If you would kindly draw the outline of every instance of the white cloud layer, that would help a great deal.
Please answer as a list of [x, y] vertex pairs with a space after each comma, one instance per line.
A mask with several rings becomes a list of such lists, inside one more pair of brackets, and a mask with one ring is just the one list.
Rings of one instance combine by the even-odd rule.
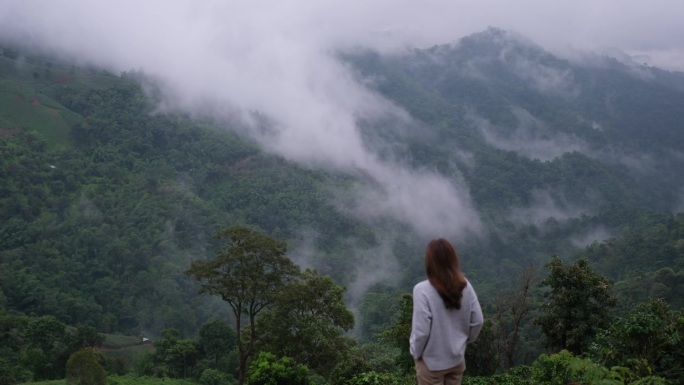
[[543, 161], [549, 161], [571, 152], [580, 152], [591, 156], [587, 144], [581, 139], [572, 135], [552, 132], [544, 123], [533, 116], [527, 111], [521, 108], [513, 108], [513, 113], [517, 119], [517, 127], [496, 127], [490, 121], [472, 112], [468, 116], [468, 121], [478, 129], [489, 144], [499, 149], [515, 152], [526, 157]]

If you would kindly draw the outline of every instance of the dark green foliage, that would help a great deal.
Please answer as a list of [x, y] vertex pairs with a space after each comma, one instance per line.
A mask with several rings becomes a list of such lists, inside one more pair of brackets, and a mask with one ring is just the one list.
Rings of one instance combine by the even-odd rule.
[[280, 356], [288, 357], [323, 376], [328, 376], [339, 361], [349, 354], [353, 341], [343, 335], [354, 327], [354, 315], [347, 307], [343, 297], [344, 289], [334, 283], [330, 277], [323, 276], [314, 271], [307, 269], [303, 273], [301, 278], [285, 286], [278, 294], [272, 307], [259, 316], [257, 327], [261, 347]]
[[19, 349], [26, 349], [21, 353], [22, 366], [31, 370], [34, 374], [34, 378], [39, 379], [58, 379], [64, 377], [66, 363], [70, 355], [75, 350], [70, 350], [69, 345], [69, 341], [72, 337], [67, 332], [65, 324], [59, 321], [54, 316], [44, 316], [40, 317], [29, 317], [24, 325], [16, 325], [22, 333], [23, 341], [19, 341]]
[[[239, 360], [238, 381], [240, 385], [244, 383], [248, 360], [252, 356], [254, 347], [259, 338], [256, 328], [256, 317], [275, 302], [284, 286], [300, 275], [299, 268], [285, 256], [287, 245], [255, 230], [242, 226], [234, 226], [218, 232], [217, 237], [225, 242], [223, 249], [214, 260], [202, 261], [194, 261], [186, 273], [194, 277], [200, 284], [200, 293], [207, 293], [219, 296], [223, 300], [228, 303], [233, 312], [237, 338], [236, 342]], [[247, 320], [246, 337], [242, 333], [242, 320], [245, 316]]]
[[380, 373], [370, 371], [372, 372], [368, 372], [356, 375], [349, 380], [344, 383], [347, 385], [402, 385], [406, 383], [407, 379], [399, 377], [393, 374], [389, 373]]
[[24, 338], [24, 331], [28, 322], [28, 318], [24, 316], [10, 315], [0, 315], [0, 383], [7, 385], [19, 383], [31, 379], [32, 373], [22, 365], [22, 352], [26, 349]]
[[564, 350], [552, 355], [542, 355], [530, 366], [530, 384], [551, 385], [564, 385], [574, 383], [592, 385], [655, 384], [665, 385], [669, 382], [655, 376], [637, 376], [627, 368], [616, 366], [608, 368], [589, 360], [576, 357]]
[[198, 381], [202, 385], [228, 385], [234, 383], [228, 379], [226, 375], [219, 371], [214, 369], [205, 369], [202, 373]]
[[623, 281], [615, 286], [624, 293], [630, 301], [623, 304], [628, 306], [653, 299], [664, 298], [675, 307], [684, 306], [684, 292], [681, 291], [684, 268], [684, 212], [674, 215], [660, 215], [642, 216], [636, 225], [625, 228], [620, 236], [601, 242], [596, 242], [589, 246], [584, 252], [588, 259], [614, 280]]
[[385, 330], [389, 328], [397, 315], [399, 311], [396, 290], [387, 285], [378, 284], [371, 287], [365, 292], [359, 304], [360, 324], [360, 336], [363, 341], [371, 341], [375, 339]]
[[74, 350], [88, 347], [92, 348], [101, 346], [105, 340], [105, 335], [98, 333], [96, 329], [90, 326], [82, 325], [78, 325], [73, 335], [71, 345]]
[[224, 320], [214, 320], [202, 325], [199, 331], [199, 336], [198, 347], [202, 355], [212, 363], [214, 367], [218, 366], [222, 358], [232, 353], [236, 346], [236, 333]]
[[608, 329], [599, 334], [591, 350], [592, 357], [607, 366], [618, 366], [629, 367], [636, 373], [642, 375], [656, 375], [670, 380], [674, 384], [684, 384], [684, 314], [681, 310], [675, 311], [671, 310], [666, 302], [659, 300], [655, 300], [650, 303], [640, 305], [625, 315], [614, 320]]
[[249, 385], [309, 385], [307, 366], [296, 364], [291, 358], [285, 356], [278, 359], [275, 355], [262, 351], [250, 365], [246, 383]]
[[382, 339], [386, 340], [395, 347], [397, 351], [395, 360], [402, 373], [406, 375], [413, 372], [415, 367], [413, 357], [409, 354], [410, 344], [409, 339], [411, 334], [413, 301], [412, 295], [407, 293], [403, 295], [401, 300], [398, 314], [394, 323], [391, 327], [386, 329], [381, 335]]
[[198, 354], [194, 341], [189, 339], [180, 339], [178, 329], [168, 329], [162, 332], [162, 337], [154, 342], [156, 350], [152, 356], [154, 365], [153, 372], [148, 374], [160, 377], [185, 378], [191, 377], [192, 373]]
[[338, 360], [334, 369], [328, 379], [329, 383], [333, 385], [344, 385], [353, 378], [365, 377], [366, 373], [372, 377], [387, 378], [397, 378], [406, 376], [415, 377], [414, 370], [409, 370], [407, 375], [406, 371], [397, 360], [398, 355], [403, 353], [409, 356], [408, 351], [404, 351], [400, 352], [397, 348], [383, 341], [359, 344], [352, 346], [348, 354], [342, 357]]
[[566, 385], [571, 384], [594, 385], [621, 385], [625, 384], [640, 385], [667, 385], [671, 383], [661, 377], [648, 375], [642, 376], [636, 374], [629, 369], [624, 367], [614, 366], [609, 368], [596, 363], [588, 359], [584, 359], [573, 355], [565, 349], [557, 353], [548, 355], [542, 355], [529, 366], [518, 366], [504, 373], [486, 377], [471, 376], [465, 375], [463, 385]]
[[68, 385], [105, 385], [107, 376], [105, 371], [101, 365], [102, 357], [91, 348], [84, 348], [75, 352], [70, 356], [66, 366], [66, 380]]
[[[69, 356], [65, 350], [66, 358], [62, 360], [61, 344], [64, 340], [64, 336], [56, 335], [54, 343], [48, 347], [52, 348], [47, 355], [40, 348], [36, 347], [37, 343], [28, 338], [28, 326], [32, 319], [26, 316], [14, 315], [1, 315], [0, 320], [0, 382], [13, 384], [31, 379], [48, 379], [61, 378], [65, 372], [61, 369]], [[34, 320], [33, 325], [40, 323]], [[36, 340], [40, 339], [37, 335]]]
[[[478, 346], [481, 342], [485, 346], [496, 345], [496, 359], [481, 361], [490, 367], [495, 360], [500, 363], [503, 369], [509, 369], [516, 365], [529, 363], [533, 357], [537, 356], [540, 352], [530, 352], [530, 339], [535, 346], [538, 333], [536, 328], [533, 324], [533, 313], [538, 306], [535, 296], [538, 284], [537, 269], [534, 264], [530, 264], [520, 270], [518, 277], [508, 290], [501, 293], [492, 301], [488, 304], [490, 308], [485, 311], [491, 314], [491, 319], [487, 321], [491, 323], [490, 337], [483, 333], [474, 344]], [[493, 337], [496, 341], [484, 342]]]
[[476, 376], [487, 376], [495, 374], [499, 369], [501, 364], [499, 361], [499, 347], [497, 343], [497, 339], [496, 332], [491, 321], [487, 320], [484, 324], [479, 336], [476, 341], [466, 346], [465, 358], [468, 374]]
[[617, 302], [616, 298], [610, 293], [612, 283], [606, 278], [592, 271], [586, 259], [581, 259], [571, 264], [565, 265], [558, 256], [553, 256], [551, 261], [546, 266], [549, 270], [549, 276], [541, 282], [541, 286], [549, 287], [549, 291], [545, 295], [546, 301], [542, 306], [543, 314], [535, 319], [535, 324], [539, 325], [546, 338], [546, 344], [550, 347], [569, 350], [577, 355], [585, 352], [595, 334], [609, 324], [611, 317], [611, 310]]
[[199, 356], [195, 371], [202, 373], [208, 369], [220, 372], [225, 376], [230, 378], [238, 376], [238, 369], [239, 365], [238, 354], [236, 347], [237, 336], [235, 331], [229, 324], [222, 320], [214, 320], [205, 324], [200, 328], [197, 346]]

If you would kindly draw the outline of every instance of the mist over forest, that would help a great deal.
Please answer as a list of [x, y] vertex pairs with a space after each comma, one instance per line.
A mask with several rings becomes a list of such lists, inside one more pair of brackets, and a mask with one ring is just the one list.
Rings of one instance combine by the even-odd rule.
[[[171, 344], [198, 339], [192, 369], [158, 361], [165, 345], [156, 343], [145, 359], [120, 361], [121, 373], [138, 371], [151, 376], [200, 379], [205, 370], [218, 370], [228, 383], [245, 380], [235, 372], [236, 356], [210, 359], [201, 332], [215, 320], [236, 321], [221, 296], [199, 294], [201, 285], [191, 274], [193, 263], [213, 260], [227, 245], [218, 235], [239, 225], [286, 244], [285, 256], [303, 270], [313, 269], [297, 280], [338, 295], [354, 319], [332, 327], [337, 353], [323, 365], [295, 355], [325, 383], [358, 383], [361, 373], [385, 373], [408, 384], [401, 333], [395, 344], [391, 336], [405, 324], [405, 296], [424, 276], [424, 245], [442, 236], [455, 244], [464, 272], [477, 291], [491, 332], [473, 351], [472, 375], [503, 375], [515, 365], [538, 365], [540, 355], [559, 353], [540, 329], [550, 272], [554, 266], [579, 266], [605, 278], [616, 301], [602, 330], [619, 325], [637, 310], [660, 316], [670, 332], [684, 338], [681, 322], [684, 275], [684, 75], [676, 50], [636, 44], [630, 50], [561, 48], [557, 36], [543, 36], [543, 26], [515, 29], [488, 27], [458, 32], [442, 19], [419, 34], [391, 24], [380, 1], [352, 28], [340, 30], [355, 14], [352, 6], [333, 18], [319, 6], [306, 2], [298, 14], [286, 6], [231, 9], [236, 16], [226, 24], [217, 12], [230, 10], [218, 2], [195, 7], [183, 2], [173, 3], [163, 18], [152, 4], [129, 14], [111, 5], [71, 7], [57, 1], [40, 10], [13, 4], [0, 16], [0, 328], [8, 348], [0, 351], [0, 376], [11, 382], [64, 378], [65, 371], [43, 372], [31, 349], [13, 340], [23, 322], [52, 322], [114, 336], [133, 336]], [[633, 357], [603, 356], [598, 348], [622, 352], [597, 330], [597, 339], [566, 347], [574, 356], [604, 365], [626, 365]], [[288, 343], [265, 339], [256, 348], [280, 357], [297, 354]], [[647, 361], [654, 374], [676, 385], [679, 372], [667, 372], [665, 361]], [[56, 356], [62, 369], [75, 348], [67, 342], [59, 354], [40, 347], [40, 357]], [[282, 309], [274, 305], [261, 319], [267, 329]], [[521, 282], [525, 281], [522, 315], [510, 306], [521, 294]], [[673, 362], [684, 352], [659, 346]], [[430, 21], [431, 13], [422, 9], [412, 16]], [[647, 376], [630, 366], [635, 380]], [[106, 371], [116, 373], [113, 357]], [[367, 363], [350, 362], [354, 355]]]

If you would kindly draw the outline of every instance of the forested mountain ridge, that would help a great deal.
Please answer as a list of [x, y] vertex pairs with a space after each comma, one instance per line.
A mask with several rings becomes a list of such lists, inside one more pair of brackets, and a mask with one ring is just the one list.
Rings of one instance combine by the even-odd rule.
[[[49, 65], [55, 76], [71, 76], [70, 82], [56, 83], [33, 75], [47, 64], [21, 63], [3, 56], [4, 68], [21, 68], [3, 78], [3, 102], [2, 211], [2, 285], [7, 307], [27, 313], [54, 315], [69, 323], [89, 323], [102, 330], [153, 333], [172, 325], [190, 332], [208, 317], [206, 301], [198, 297], [191, 280], [182, 274], [190, 260], [212, 254], [211, 240], [213, 232], [232, 223], [247, 223], [261, 227], [275, 236], [292, 239], [295, 227], [308, 225], [313, 218], [328, 223], [323, 229], [343, 234], [350, 228], [349, 220], [337, 213], [326, 200], [325, 176], [262, 153], [255, 146], [227, 132], [188, 121], [185, 117], [151, 116], [154, 106], [145, 96], [140, 85], [128, 78]], [[53, 118], [64, 115], [73, 117], [71, 126]], [[48, 116], [43, 121], [29, 121], [36, 111]], [[333, 254], [336, 247], [333, 240], [324, 243]], [[61, 143], [45, 138], [62, 137]]]
[[[544, 253], [564, 253], [574, 245], [562, 241], [575, 241], [574, 246], [620, 234], [623, 228], [637, 225], [643, 217], [655, 213], [667, 215], [681, 211], [683, 206], [681, 169], [684, 165], [681, 146], [684, 141], [684, 93], [681, 86], [684, 74], [668, 72], [632, 63], [625, 64], [612, 58], [588, 55], [571, 61], [559, 58], [514, 34], [494, 29], [463, 38], [455, 44], [385, 56], [369, 51], [342, 56], [369, 85], [404, 108], [424, 124], [402, 138], [404, 155], [414, 163], [439, 169], [446, 174], [460, 173], [466, 181], [479, 211], [507, 242], [507, 250], [496, 250], [499, 258], [512, 251], [518, 258], [535, 250]], [[544, 233], [551, 234], [554, 241], [547, 249]]]
[[[422, 239], [403, 222], [390, 219], [375, 227], [343, 209], [338, 200], [353, 197], [358, 176], [302, 165], [263, 151], [258, 145], [221, 122], [180, 113], [160, 114], [146, 77], [133, 72], [114, 75], [100, 69], [80, 68], [16, 49], [4, 48], [0, 63], [0, 304], [5, 312], [53, 316], [69, 324], [87, 324], [103, 332], [154, 335], [171, 326], [190, 336], [210, 317], [226, 315], [226, 306], [215, 298], [197, 296], [197, 284], [183, 273], [192, 261], [211, 257], [218, 246], [212, 235], [218, 230], [234, 224], [252, 225], [289, 244], [292, 257], [348, 286], [348, 298], [357, 308], [360, 338], [371, 339], [394, 322], [400, 296], [422, 277]], [[631, 304], [661, 297], [680, 308], [684, 261], [683, 179], [684, 159], [684, 75], [599, 57], [579, 62], [561, 59], [508, 32], [493, 29], [464, 38], [455, 44], [386, 55], [368, 51], [347, 52], [339, 56], [362, 82], [409, 113], [412, 120], [399, 130], [390, 124], [360, 124], [368, 146], [415, 168], [434, 170], [447, 179], [466, 186], [485, 227], [481, 237], [457, 244], [465, 269], [486, 306], [491, 305], [502, 290], [511, 287], [511, 276], [528, 263], [544, 265], [554, 253], [567, 260], [585, 255], [599, 271], [617, 282], [623, 299]], [[361, 261], [378, 259], [370, 275], [391, 271], [388, 278], [356, 287]], [[383, 266], [377, 250], [394, 255], [396, 266]], [[401, 233], [385, 247], [386, 233]]]
[[[684, 75], [641, 66], [637, 68], [623, 64], [614, 59], [595, 57], [576, 64], [558, 58], [513, 34], [495, 29], [490, 30], [466, 37], [451, 46], [438, 46], [394, 56], [383, 56], [370, 52], [346, 57], [373, 87], [429, 125], [421, 134], [433, 140], [411, 144], [417, 147], [409, 156], [423, 157], [416, 161], [439, 165], [450, 151], [470, 151], [474, 153], [477, 171], [486, 171], [487, 167], [478, 168], [480, 160], [488, 165], [492, 158], [508, 157], [516, 177], [523, 177], [519, 191], [509, 180], [502, 180], [519, 201], [529, 201], [530, 191], [547, 188], [563, 190], [569, 204], [589, 198], [622, 203], [646, 208], [673, 211], [681, 204], [681, 180], [677, 173], [682, 160], [680, 146], [684, 139], [682, 127], [684, 94], [680, 85]], [[474, 197], [483, 206], [493, 200], [478, 193], [480, 181], [467, 174], [468, 168], [463, 167]], [[512, 197], [500, 202], [500, 207], [508, 207], [517, 200]], [[600, 191], [598, 196], [588, 197], [589, 186]], [[624, 186], [636, 182], [649, 187], [642, 189]], [[421, 147], [429, 146], [433, 156], [420, 151]], [[501, 176], [487, 177], [495, 183]], [[600, 181], [610, 186], [602, 189]]]

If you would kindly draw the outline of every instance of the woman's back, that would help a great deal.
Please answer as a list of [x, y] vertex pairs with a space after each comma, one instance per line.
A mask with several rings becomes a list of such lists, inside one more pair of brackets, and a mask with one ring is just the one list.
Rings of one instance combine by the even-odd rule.
[[417, 359], [422, 358], [429, 369], [435, 371], [448, 369], [462, 362], [464, 358], [466, 344], [475, 340], [482, 326], [483, 320], [482, 312], [475, 292], [469, 282], [463, 290], [460, 309], [447, 309], [442, 298], [429, 281], [425, 280], [419, 283], [414, 287], [413, 294], [414, 308], [410, 343], [412, 356]]

